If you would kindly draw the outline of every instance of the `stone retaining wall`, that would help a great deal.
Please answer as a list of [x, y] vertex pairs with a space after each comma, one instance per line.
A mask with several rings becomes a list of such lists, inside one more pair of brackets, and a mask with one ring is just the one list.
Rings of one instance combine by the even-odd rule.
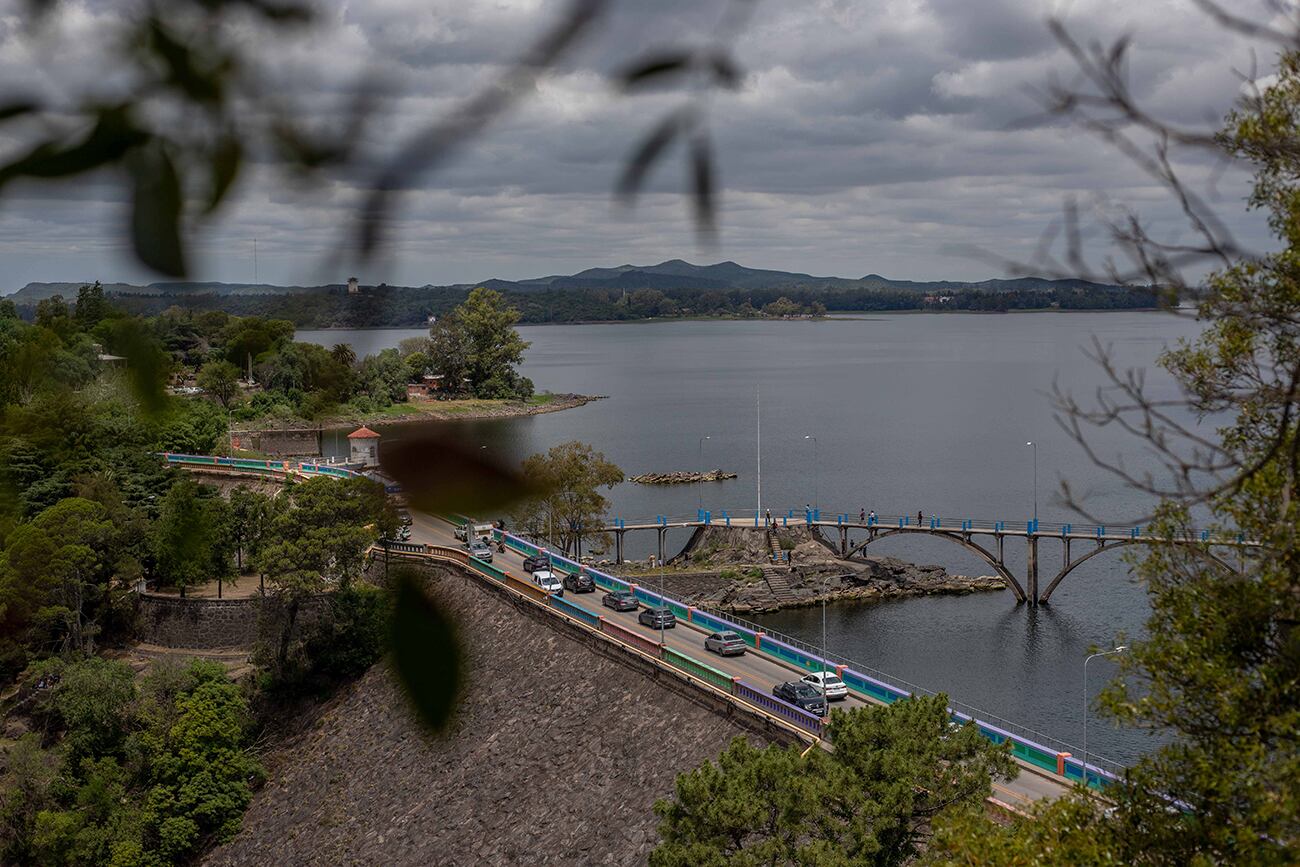
[[140, 640], [148, 644], [177, 648], [202, 649], [241, 647], [252, 647], [258, 633], [258, 621], [262, 601], [260, 597], [229, 599], [181, 598], [164, 594], [142, 593], [137, 596], [137, 630]]

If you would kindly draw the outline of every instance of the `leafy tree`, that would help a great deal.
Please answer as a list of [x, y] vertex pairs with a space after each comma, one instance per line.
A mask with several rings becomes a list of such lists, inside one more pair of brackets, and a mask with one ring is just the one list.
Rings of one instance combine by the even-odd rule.
[[68, 751], [68, 759], [75, 768], [83, 757], [95, 758], [119, 755], [127, 735], [136, 692], [134, 673], [125, 662], [89, 656], [63, 668], [55, 695], [55, 706], [66, 729], [64, 738]]
[[[102, 603], [106, 602], [116, 561], [117, 530], [103, 505], [82, 498], [68, 498], [41, 512], [33, 521], [17, 526], [6, 541], [3, 564], [0, 568], [0, 620], [5, 626], [6, 641], [15, 640], [30, 644], [82, 652], [93, 650]], [[23, 658], [16, 647], [6, 650], [4, 655], [15, 661]]]
[[431, 332], [435, 362], [448, 383], [455, 383], [467, 378], [474, 396], [482, 398], [528, 398], [534, 390], [531, 381], [519, 375], [515, 367], [523, 362], [523, 354], [529, 344], [520, 337], [514, 327], [519, 320], [519, 311], [505, 304], [500, 293], [478, 286], [452, 314], [436, 323]]
[[576, 551], [580, 536], [591, 542], [604, 542], [606, 534], [599, 533], [607, 514], [608, 501], [599, 491], [600, 487], [611, 488], [624, 480], [623, 471], [588, 444], [572, 441], [553, 446], [546, 454], [533, 454], [522, 463], [522, 475], [535, 483], [538, 489], [546, 493], [521, 504], [512, 515], [515, 523], [528, 527], [536, 537], [547, 536], [558, 540], [564, 552]]
[[398, 519], [380, 484], [363, 478], [337, 479], [319, 477], [294, 486], [284, 493], [290, 503], [276, 513], [262, 548], [254, 560], [254, 566], [272, 584], [275, 600], [282, 609], [272, 664], [282, 670], [289, 664], [301, 605], [307, 598], [331, 588], [345, 588], [360, 574], [366, 549], [385, 531], [390, 531]]
[[185, 588], [214, 579], [221, 580], [230, 575], [233, 550], [230, 509], [226, 501], [188, 477], [181, 477], [169, 490], [162, 501], [153, 541], [157, 574], [164, 583], [177, 587], [184, 593]]
[[240, 484], [232, 491], [229, 498], [232, 540], [235, 550], [238, 570], [243, 571], [245, 555], [254, 563], [258, 558], [268, 534], [268, 525], [274, 514], [273, 498]]
[[110, 315], [111, 308], [104, 296], [102, 285], [97, 281], [92, 285], [85, 285], [80, 287], [75, 307], [74, 317], [79, 328], [84, 331], [89, 331]]
[[[1300, 108], [1300, 53], [1289, 51], [1280, 60], [1276, 82], [1232, 114], [1218, 140], [1223, 149], [1256, 169], [1251, 206], [1266, 212], [1278, 251], [1237, 262], [1211, 275], [1197, 315], [1207, 328], [1161, 359], [1184, 393], [1179, 410], [1166, 394], [1153, 401], [1134, 382], [1119, 385], [1123, 398], [1092, 413], [1067, 401], [1062, 408], [1082, 439], [1083, 424], [1116, 424], [1144, 434], [1147, 446], [1172, 472], [1168, 487], [1112, 466], [1135, 489], [1165, 498], [1148, 531], [1154, 538], [1188, 539], [1194, 507], [1207, 507], [1224, 534], [1239, 533], [1262, 546], [1247, 552], [1240, 572], [1205, 547], [1182, 544], [1151, 545], [1134, 569], [1147, 588], [1151, 610], [1144, 637], [1128, 641], [1129, 652], [1117, 658], [1122, 674], [1102, 694], [1102, 711], [1121, 723], [1163, 733], [1167, 742], [1141, 758], [1107, 794], [1115, 806], [1100, 817], [1092, 804], [1078, 803], [1049, 808], [1043, 822], [998, 830], [971, 816], [942, 830], [938, 855], [979, 852], [984, 864], [1027, 864], [1038, 846], [1049, 845], [1060, 863], [1279, 865], [1300, 863], [1300, 564], [1300, 522], [1297, 412], [1300, 408], [1300, 290], [1300, 153], [1295, 146]], [[1183, 409], [1188, 419], [1218, 419], [1219, 442], [1176, 421]]]
[[774, 317], [793, 316], [800, 315], [803, 311], [802, 306], [786, 297], [783, 296], [778, 299], [763, 306], [762, 310], [765, 315]]
[[159, 740], [159, 754], [152, 764], [153, 785], [144, 803], [143, 816], [146, 839], [164, 862], [180, 862], [194, 853], [209, 838], [224, 842], [234, 835], [251, 797], [250, 785], [261, 773], [260, 767], [244, 748], [249, 721], [246, 703], [238, 687], [224, 678], [204, 679], [176, 701], [177, 721]]
[[231, 320], [220, 336], [225, 348], [226, 359], [241, 369], [246, 369], [250, 362], [257, 363], [262, 355], [291, 340], [294, 333], [294, 324], [285, 320], [254, 317], [244, 317]]
[[234, 364], [224, 360], [216, 360], [206, 364], [199, 370], [196, 381], [199, 387], [217, 399], [223, 409], [228, 409], [239, 393], [239, 370]]
[[656, 802], [661, 842], [649, 859], [654, 867], [709, 865], [815, 864], [824, 865], [900, 865], [914, 858], [933, 818], [943, 813], [981, 804], [991, 791], [992, 779], [1011, 777], [1016, 769], [1007, 749], [990, 744], [972, 724], [953, 731], [944, 696], [914, 698], [887, 706], [835, 711], [829, 731], [834, 753], [797, 746], [757, 749], [740, 737], [717, 760], [678, 776], [674, 798]]
[[406, 387], [409, 377], [408, 367], [402, 360], [397, 350], [390, 348], [365, 358], [362, 362], [358, 374], [360, 389], [373, 400], [385, 406], [391, 403], [405, 401], [407, 396]]

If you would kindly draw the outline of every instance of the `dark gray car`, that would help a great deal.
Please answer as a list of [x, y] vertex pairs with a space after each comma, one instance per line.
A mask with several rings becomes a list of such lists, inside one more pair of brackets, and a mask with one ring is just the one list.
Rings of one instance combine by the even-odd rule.
[[640, 604], [634, 594], [628, 591], [613, 591], [605, 594], [602, 598], [602, 605], [613, 609], [617, 611], [636, 611]]
[[827, 712], [827, 705], [824, 698], [818, 690], [801, 681], [791, 681], [775, 685], [773, 695], [817, 716], [825, 716]]
[[671, 609], [666, 607], [648, 607], [640, 612], [637, 619], [640, 623], [654, 629], [662, 629], [675, 628], [676, 622], [675, 615]]
[[743, 655], [746, 650], [746, 643], [736, 632], [725, 631], [711, 634], [704, 640], [705, 650], [724, 656], [734, 656]]
[[492, 563], [493, 555], [490, 547], [485, 543], [481, 541], [476, 541], [468, 546], [470, 555], [471, 556], [484, 562]]

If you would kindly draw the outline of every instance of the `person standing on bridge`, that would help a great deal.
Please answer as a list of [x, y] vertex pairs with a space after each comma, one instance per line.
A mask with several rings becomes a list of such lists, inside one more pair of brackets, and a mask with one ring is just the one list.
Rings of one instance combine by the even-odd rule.
[[868, 516], [868, 520], [873, 523], [874, 523], [877, 517], [876, 513], [872, 509]]
[[866, 519], [866, 512], [864, 508], [860, 508], [859, 523], [865, 523]]
[[918, 527], [922, 524], [924, 520], [923, 514], [921, 510], [918, 510], [917, 521]]
[[771, 527], [773, 523], [772, 515], [769, 507], [765, 512], [765, 526]]

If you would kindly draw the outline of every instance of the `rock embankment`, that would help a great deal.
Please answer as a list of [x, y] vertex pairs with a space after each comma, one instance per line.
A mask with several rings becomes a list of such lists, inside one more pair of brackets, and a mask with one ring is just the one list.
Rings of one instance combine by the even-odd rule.
[[653, 801], [672, 794], [675, 774], [714, 759], [737, 734], [761, 740], [737, 719], [706, 705], [689, 686], [677, 690], [628, 663], [622, 654], [604, 654], [518, 608], [473, 580], [456, 575], [435, 580], [431, 594], [458, 626], [468, 683], [449, 732], [433, 738], [411, 719], [402, 691], [381, 663], [334, 699], [317, 719], [296, 727], [293, 741], [267, 755], [268, 781], [254, 797], [236, 837], [207, 856], [205, 865], [470, 865], [525, 864], [644, 865], [656, 839]]
[[[820, 604], [822, 600], [866, 602], [933, 595], [958, 595], [1006, 588], [1001, 576], [967, 576], [949, 573], [943, 566], [912, 564], [893, 557], [868, 555], [848, 560], [839, 559], [804, 526], [776, 530], [771, 541], [762, 529], [708, 527], [694, 540], [694, 544], [676, 563], [676, 569], [643, 578], [648, 585], [664, 584], [665, 590], [690, 603], [710, 606], [743, 614]], [[789, 556], [788, 563], [772, 564], [770, 546]], [[615, 568], [632, 578], [638, 575], [634, 564]]]
[[720, 469], [715, 469], [710, 471], [700, 472], [679, 471], [666, 473], [647, 473], [630, 477], [629, 481], [640, 484], [649, 484], [664, 485], [703, 482], [714, 482], [738, 478], [736, 473], [724, 471]]

